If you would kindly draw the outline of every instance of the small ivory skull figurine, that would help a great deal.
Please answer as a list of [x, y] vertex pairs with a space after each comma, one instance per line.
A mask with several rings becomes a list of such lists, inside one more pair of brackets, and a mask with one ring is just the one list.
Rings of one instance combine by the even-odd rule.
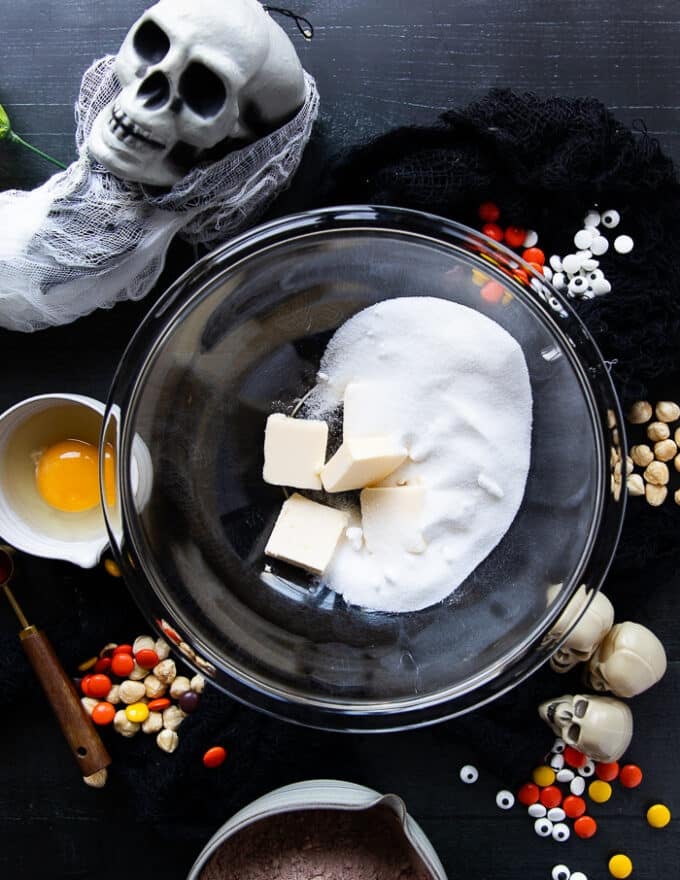
[[618, 761], [630, 744], [633, 732], [633, 721], [632, 714], [628, 706], [622, 702], [610, 697], [587, 695], [566, 695], [545, 702], [539, 706], [539, 715], [552, 729], [556, 735], [562, 737], [565, 742], [596, 761], [609, 762]]
[[191, 166], [206, 158], [206, 152], [222, 144], [224, 153], [232, 141], [249, 142], [278, 127], [298, 110], [305, 100], [304, 72], [290, 40], [256, 0], [162, 0], [146, 11], [130, 29], [116, 57], [115, 72], [123, 90], [103, 109], [95, 121], [87, 144], [91, 154], [114, 175], [126, 180], [167, 187], [179, 180]]
[[[548, 643], [558, 643], [567, 631], [573, 626], [566, 639], [555, 652], [550, 660], [550, 666], [555, 672], [565, 673], [581, 662], [587, 662], [592, 656], [600, 643], [612, 626], [614, 619], [614, 609], [609, 599], [603, 594], [598, 592], [584, 611], [591, 595], [585, 585], [581, 585], [549, 632], [546, 638]], [[548, 592], [548, 600], [552, 600], [559, 587], [552, 587]]]
[[667, 662], [664, 648], [660, 641], [648, 628], [633, 622], [627, 621], [613, 626], [591, 659], [586, 670], [585, 679], [588, 686], [597, 691], [610, 691], [618, 696], [631, 697], [641, 693], [659, 681], [666, 671]]

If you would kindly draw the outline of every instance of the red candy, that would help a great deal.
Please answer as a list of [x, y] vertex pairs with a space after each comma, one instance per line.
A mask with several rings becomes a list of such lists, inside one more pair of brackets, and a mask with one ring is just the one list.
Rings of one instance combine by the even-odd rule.
[[92, 721], [96, 724], [102, 726], [112, 723], [116, 711], [114, 706], [108, 702], [100, 702], [92, 709]]
[[227, 754], [225, 749], [220, 746], [216, 746], [207, 750], [204, 755], [202, 760], [205, 767], [211, 769], [217, 768], [224, 763]]
[[562, 807], [567, 817], [576, 819], [584, 814], [586, 810], [586, 804], [583, 798], [573, 795], [569, 795], [563, 800]]
[[129, 675], [134, 668], [134, 660], [131, 653], [122, 653], [113, 655], [111, 666], [111, 671], [116, 675], [120, 677], [125, 677]]
[[128, 644], [122, 644], [117, 646], [113, 651], [113, 656], [120, 654], [127, 654], [132, 655], [132, 646]]
[[518, 248], [523, 246], [526, 236], [526, 230], [518, 227], [510, 226], [506, 228], [504, 236], [506, 243], [511, 247]]
[[95, 674], [90, 676], [86, 676], [82, 681], [81, 686], [86, 696], [92, 697], [100, 699], [106, 697], [110, 691], [112, 686], [111, 680], [107, 675], [101, 674]]
[[492, 280], [487, 282], [486, 282], [480, 290], [480, 295], [485, 301], [494, 303], [500, 301], [503, 297], [506, 289], [497, 281]]
[[502, 228], [498, 225], [494, 223], [487, 223], [483, 225], [481, 230], [484, 235], [499, 242], [503, 241], [504, 234]]
[[528, 283], [529, 277], [526, 271], [522, 268], [514, 269], [512, 273], [513, 277], [523, 282]]
[[151, 701], [147, 704], [149, 711], [161, 712], [170, 707], [171, 703], [170, 699], [164, 698], [158, 698]]
[[529, 806], [535, 803], [539, 800], [539, 791], [538, 786], [533, 783], [526, 783], [519, 788], [517, 795], [517, 799], [522, 805]]
[[584, 815], [576, 819], [573, 825], [574, 833], [579, 837], [585, 839], [593, 837], [597, 830], [597, 823], [592, 817]]
[[478, 215], [482, 221], [493, 223], [498, 220], [500, 216], [500, 209], [494, 202], [489, 201], [481, 204], [478, 210]]
[[94, 673], [108, 673], [111, 667], [112, 662], [111, 657], [105, 656], [97, 660], [94, 666]]
[[553, 785], [544, 787], [540, 792], [539, 797], [540, 803], [544, 805], [548, 809], [549, 809], [559, 806], [562, 801], [562, 793], [558, 787]]
[[540, 248], [534, 247], [525, 249], [521, 257], [528, 263], [536, 263], [543, 267], [545, 261], [545, 254]]
[[159, 658], [157, 653], [152, 649], [140, 649], [134, 656], [135, 660], [142, 668], [151, 669], [159, 663]]
[[565, 763], [575, 768], [579, 768], [584, 766], [588, 760], [586, 755], [580, 752], [571, 746], [567, 746], [564, 751], [564, 755]]
[[622, 767], [619, 774], [619, 781], [625, 788], [634, 788], [640, 785], [643, 777], [642, 771], [637, 765], [627, 764]]
[[607, 763], [599, 762], [595, 764], [595, 773], [598, 778], [604, 781], [610, 782], [616, 779], [619, 774], [619, 766], [618, 762], [613, 762]]

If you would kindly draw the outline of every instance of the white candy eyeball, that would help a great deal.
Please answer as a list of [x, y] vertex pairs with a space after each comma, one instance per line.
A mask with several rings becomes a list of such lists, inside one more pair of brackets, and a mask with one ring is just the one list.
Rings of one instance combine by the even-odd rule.
[[549, 258], [549, 263], [552, 269], [556, 272], [560, 272], [562, 269], [562, 261], [559, 255], [551, 255]]
[[599, 236], [593, 240], [590, 246], [590, 250], [593, 256], [600, 256], [604, 254], [608, 250], [609, 246], [609, 241], [603, 236]]
[[578, 774], [583, 777], [587, 778], [593, 776], [595, 772], [595, 766], [594, 762], [589, 758], [584, 765], [578, 769]]
[[564, 752], [566, 747], [566, 743], [561, 737], [557, 737], [554, 742], [551, 751], [556, 754], [560, 754]]
[[565, 819], [566, 815], [565, 811], [559, 807], [553, 807], [548, 811], [547, 816], [550, 821], [555, 822], [561, 822]]
[[596, 268], [588, 272], [587, 277], [588, 281], [592, 283], [594, 281], [603, 279], [604, 275], [603, 271], [598, 268]]
[[579, 270], [584, 258], [577, 254], [568, 254], [563, 258], [562, 265], [563, 271], [568, 275], [575, 275]]
[[614, 249], [621, 254], [626, 254], [632, 251], [634, 246], [634, 241], [629, 235], [619, 235], [614, 241]]
[[611, 292], [611, 283], [605, 278], [603, 278], [592, 282], [592, 286], [593, 290], [596, 295], [603, 295]]
[[581, 269], [589, 272], [595, 270], [599, 265], [599, 261], [591, 257], [582, 263]]
[[545, 278], [549, 281], [553, 278], [553, 271], [549, 266], [545, 265], [543, 267], [543, 274]]
[[585, 228], [593, 228], [599, 226], [601, 221], [601, 217], [599, 212], [593, 209], [588, 211], [585, 217], [583, 222]]
[[559, 271], [554, 274], [552, 279], [552, 283], [557, 290], [562, 290], [566, 285], [565, 277], [563, 272]]
[[528, 814], [531, 818], [538, 819], [545, 817], [547, 813], [547, 808], [543, 804], [539, 803], [534, 803], [529, 806], [527, 810]]
[[555, 770], [559, 770], [563, 768], [565, 761], [563, 754], [556, 754], [551, 757], [550, 762], [550, 766]]
[[500, 790], [496, 796], [496, 803], [499, 808], [505, 810], [511, 809], [515, 802], [514, 794], [507, 790]]
[[536, 834], [541, 837], [550, 837], [553, 832], [553, 823], [546, 818], [540, 818], [535, 821], [534, 828]]
[[565, 823], [559, 822], [553, 826], [552, 831], [552, 835], [553, 839], [559, 842], [563, 842], [567, 840], [570, 835], [570, 829]]
[[611, 209], [604, 212], [601, 217], [601, 221], [602, 225], [609, 229], [612, 229], [618, 226], [620, 222], [620, 215], [618, 211]]
[[578, 871], [573, 873], [572, 873], [570, 877], [570, 880], [588, 880], [587, 876], [582, 872]]
[[465, 765], [460, 769], [459, 774], [461, 781], [467, 784], [475, 783], [479, 777], [478, 769], [472, 765]]
[[575, 776], [570, 783], [570, 792], [577, 796], [581, 796], [585, 790], [585, 779], [581, 776]]
[[563, 783], [570, 783], [574, 779], [575, 775], [574, 771], [569, 768], [563, 768], [557, 772], [556, 777], [557, 781]]
[[551, 875], [552, 880], [570, 880], [571, 874], [569, 869], [566, 865], [560, 864], [556, 865], [552, 868]]
[[588, 285], [587, 279], [583, 276], [577, 275], [572, 278], [569, 282], [568, 291], [573, 294], [579, 294], [583, 293], [587, 289]]
[[538, 241], [538, 233], [534, 230], [528, 229], [523, 244], [523, 248], [528, 248], [532, 247], [536, 245]]
[[577, 249], [582, 250], [589, 248], [594, 238], [598, 237], [598, 234], [596, 230], [592, 228], [585, 228], [578, 231], [575, 235], [573, 241]]

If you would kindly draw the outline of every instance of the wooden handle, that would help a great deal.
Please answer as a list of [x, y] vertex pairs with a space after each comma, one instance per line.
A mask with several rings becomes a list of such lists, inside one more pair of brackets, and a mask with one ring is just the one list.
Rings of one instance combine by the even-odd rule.
[[24, 650], [36, 674], [58, 720], [60, 726], [84, 777], [90, 776], [111, 764], [111, 759], [100, 737], [81, 703], [75, 688], [59, 661], [51, 644], [45, 634], [39, 631], [32, 625], [19, 632]]

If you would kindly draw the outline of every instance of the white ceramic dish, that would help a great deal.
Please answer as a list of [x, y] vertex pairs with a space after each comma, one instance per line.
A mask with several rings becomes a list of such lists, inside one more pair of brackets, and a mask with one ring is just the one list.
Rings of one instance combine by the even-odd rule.
[[405, 838], [424, 864], [434, 880], [447, 880], [447, 876], [434, 848], [420, 827], [408, 813], [404, 802], [394, 794], [382, 795], [376, 791], [364, 786], [344, 781], [319, 779], [300, 782], [274, 790], [252, 802], [234, 815], [216, 832], [203, 849], [190, 871], [187, 880], [200, 880], [202, 871], [213, 855], [225, 841], [251, 824], [262, 819], [294, 811], [316, 809], [329, 809], [361, 811], [380, 805], [388, 806], [399, 819]]

